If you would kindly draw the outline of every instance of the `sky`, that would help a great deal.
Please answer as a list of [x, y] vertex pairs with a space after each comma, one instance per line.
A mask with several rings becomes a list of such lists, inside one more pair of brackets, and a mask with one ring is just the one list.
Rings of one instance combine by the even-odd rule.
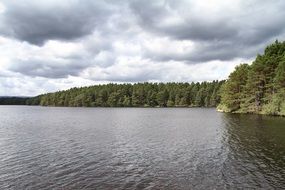
[[283, 41], [285, 37], [285, 1], [281, 0], [203, 0], [197, 1], [189, 0], [50, 0], [0, 0], [0, 96], [33, 96], [44, 93], [67, 89], [73, 87], [110, 83], [161, 82], [191, 82], [219, 80], [225, 79], [239, 63], [251, 63], [258, 53], [262, 53], [265, 47], [276, 40]]

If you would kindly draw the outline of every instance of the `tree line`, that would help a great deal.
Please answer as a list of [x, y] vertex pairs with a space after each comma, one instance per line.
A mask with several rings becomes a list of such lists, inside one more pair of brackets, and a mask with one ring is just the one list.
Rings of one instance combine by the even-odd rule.
[[108, 84], [77, 88], [73, 88], [68, 90], [51, 93], [46, 94], [31, 98], [26, 101], [27, 105], [57, 106], [88, 107], [215, 107], [219, 104], [220, 100], [219, 90], [224, 81], [216, 81], [218, 80], [210, 82], [184, 83], [147, 83], [125, 84]]
[[25, 105], [27, 104], [27, 100], [30, 98], [24, 97], [0, 97], [0, 105]]
[[236, 67], [234, 72], [231, 73], [228, 79], [221, 88], [221, 102], [217, 109], [227, 112], [242, 113], [256, 113], [274, 115], [281, 115], [285, 116], [285, 42], [280, 42], [276, 41], [267, 47], [262, 55], [258, 55], [251, 65], [246, 64], [242, 64]]
[[280, 42], [276, 40], [274, 43], [266, 47], [263, 55], [258, 55], [252, 64], [241, 64], [231, 73], [226, 81], [222, 81], [182, 83], [149, 83], [123, 84], [108, 84], [77, 88], [45, 94], [30, 98], [0, 98], [0, 104], [40, 105], [45, 106], [102, 107], [214, 107], [218, 106], [218, 109], [225, 112], [240, 113], [257, 113], [273, 115], [281, 115], [285, 116], [285, 42]]

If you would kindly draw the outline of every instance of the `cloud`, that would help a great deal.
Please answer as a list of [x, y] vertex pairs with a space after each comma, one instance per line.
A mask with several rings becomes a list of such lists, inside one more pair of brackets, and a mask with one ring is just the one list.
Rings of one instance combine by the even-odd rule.
[[251, 62], [257, 53], [261, 53], [266, 46], [278, 39], [285, 40], [285, 2], [280, 0], [275, 1], [239, 0], [234, 1], [220, 0], [211, 1], [173, 0], [144, 0], [107, 0], [101, 1], [81, 0], [63, 0], [59, 1], [51, 0], [45, 1], [3, 0], [0, 4], [0, 90], [0, 95], [4, 94], [35, 95], [39, 93], [58, 90], [79, 85], [86, 85], [113, 82], [142, 82], [146, 81], [165, 82], [171, 81], [184, 82], [223, 79], [241, 62]]
[[[130, 6], [134, 13], [136, 15], [140, 25], [145, 29], [177, 39], [184, 39], [197, 41], [228, 40], [234, 40], [238, 37], [246, 43], [256, 43], [260, 42], [266, 38], [278, 34], [284, 30], [284, 11], [285, 3], [281, 1], [274, 3], [270, 1], [265, 1], [262, 3], [254, 0], [246, 1], [234, 1], [236, 2], [219, 0], [215, 1], [177, 1], [173, 0], [163, 1], [141, 1], [137, 0], [132, 2]], [[261, 20], [267, 22], [260, 22]]]
[[1, 20], [4, 24], [1, 25], [0, 32], [5, 35], [13, 37], [20, 40], [26, 41], [33, 44], [41, 45], [46, 41], [51, 39], [68, 40], [76, 39], [89, 34], [98, 26], [105, 22], [109, 15], [112, 8], [111, 4], [107, 5], [102, 1], [87, 1], [71, 0], [53, 1], [55, 0], [47, 1], [38, 1], [34, 0], [30, 1], [19, 0], [7, 0], [2, 2], [5, 4], [6, 9], [2, 16]]
[[[190, 41], [195, 43], [194, 51], [185, 51], [185, 55], [174, 51], [170, 54], [166, 56], [164, 51], [158, 52], [149, 51], [145, 55], [158, 60], [185, 60], [190, 63], [214, 60], [230, 60], [240, 57], [245, 57], [247, 58], [255, 56], [261, 50], [260, 45], [264, 45], [271, 42], [284, 33], [285, 27], [284, 13], [285, 3], [281, 1], [274, 3], [270, 1], [265, 1], [261, 3], [256, 1], [224, 1], [220, 0], [216, 1], [178, 1], [171, 0], [167, 1], [132, 1], [130, 6], [137, 18], [138, 22], [142, 28], [161, 37], [161, 35], [175, 42], [179, 41], [181, 42]], [[251, 50], [248, 53], [245, 49], [247, 48]]]
[[208, 81], [225, 79], [228, 75], [235, 67], [237, 65], [241, 63], [251, 61], [246, 59], [238, 59], [230, 61], [213, 61], [205, 62], [201, 64], [195, 64], [189, 65], [182, 62], [177, 61], [157, 62], [151, 62], [148, 60], [143, 59], [139, 57], [122, 57], [114, 64], [110, 66], [105, 68], [99, 67], [91, 67], [85, 70], [81, 75], [82, 78], [89, 79], [96, 81], [130, 82], [181, 82], [204, 81]]
[[91, 56], [80, 43], [70, 42], [49, 41], [42, 47], [34, 46], [26, 43], [22, 43], [14, 40], [10, 40], [5, 38], [0, 38], [0, 45], [2, 41], [2, 45], [0, 47], [0, 71], [5, 72], [10, 72], [19, 73], [28, 76], [35, 77], [58, 78], [64, 78], [70, 75], [75, 76], [79, 75], [80, 72], [91, 65]]
[[[1, 78], [1, 75], [0, 78], [0, 95], [3, 96], [34, 96], [45, 93], [50, 92], [54, 92], [60, 90], [65, 90], [76, 86], [77, 87], [92, 85], [97, 84], [96, 82], [78, 77], [70, 77], [70, 76], [64, 79], [62, 79], [46, 80], [46, 78], [38, 77], [32, 77], [20, 75], [16, 76], [15, 76], [8, 78]], [[25, 84], [23, 86], [23, 80]]]
[[77, 65], [77, 61], [72, 62], [64, 60], [65, 59], [47, 61], [35, 59], [36, 60], [20, 60], [11, 66], [10, 71], [16, 72], [29, 76], [35, 76], [33, 77], [39, 76], [49, 78], [64, 78], [70, 75], [73, 76], [77, 76], [84, 67], [85, 69], [85, 65], [81, 63]]
[[[147, 3], [140, 1], [134, 1], [131, 3], [131, 7], [134, 13], [137, 17], [140, 24], [145, 29], [177, 39], [186, 40], [184, 39], [199, 40], [210, 40], [214, 38], [219, 39], [225, 39], [229, 38], [237, 33], [237, 31], [235, 31], [235, 27], [230, 24], [226, 23], [227, 17], [214, 17], [211, 15], [207, 14], [206, 10], [203, 10], [203, 7], [199, 7], [200, 3], [193, 3], [190, 1], [147, 1]], [[223, 24], [223, 28], [217, 28]], [[217, 12], [212, 11], [214, 15]]]

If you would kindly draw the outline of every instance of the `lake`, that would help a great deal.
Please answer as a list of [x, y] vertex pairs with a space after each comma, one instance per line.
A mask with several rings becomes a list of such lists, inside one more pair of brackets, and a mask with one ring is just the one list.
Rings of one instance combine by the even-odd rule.
[[0, 106], [0, 189], [143, 189], [233, 189], [242, 188], [285, 189], [285, 118], [254, 115], [245, 115], [217, 113], [215, 109], [193, 108], [70, 108], [11, 106]]

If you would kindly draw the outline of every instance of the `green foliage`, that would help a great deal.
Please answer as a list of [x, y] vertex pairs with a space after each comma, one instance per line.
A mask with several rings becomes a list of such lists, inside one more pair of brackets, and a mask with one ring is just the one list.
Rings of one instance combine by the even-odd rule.
[[282, 103], [280, 99], [275, 95], [274, 95], [271, 102], [267, 104], [264, 105], [262, 111], [263, 114], [275, 115], [279, 115], [281, 103]]
[[[26, 103], [29, 99], [28, 98], [18, 97], [0, 97], [0, 105], [25, 105]], [[31, 104], [33, 103], [32, 101]]]
[[226, 82], [222, 87], [222, 95], [221, 93], [222, 104], [231, 112], [238, 110], [241, 106], [244, 100], [244, 93], [247, 79], [249, 70], [249, 66], [246, 64], [242, 64], [236, 67], [234, 72], [230, 74], [229, 78]]
[[29, 105], [56, 106], [69, 106], [80, 107], [82, 106], [87, 107], [91, 106], [92, 107], [188, 107], [193, 106], [214, 107], [219, 103], [220, 99], [219, 90], [224, 81], [212, 81], [214, 82], [191, 83], [137, 83], [132, 85], [130, 84], [112, 84], [89, 86], [91, 87], [74, 88], [64, 91], [46, 94], [29, 99], [27, 103]]
[[222, 87], [221, 100], [220, 108], [224, 111], [246, 113], [258, 113], [274, 115], [284, 115], [285, 95], [285, 42], [280, 42], [276, 41], [275, 43], [267, 47], [266, 48], [263, 55], [258, 55], [252, 65], [243, 64], [237, 67], [234, 72], [230, 74], [229, 78]]
[[120, 107], [214, 107], [218, 105], [219, 111], [245, 113], [258, 113], [274, 115], [281, 115], [285, 116], [285, 42], [279, 42], [277, 41], [266, 48], [263, 55], [258, 55], [252, 65], [242, 64], [236, 67], [234, 72], [231, 73], [227, 81], [219, 81], [196, 83], [148, 83], [126, 84], [114, 84], [98, 85], [87, 87], [69, 89], [69, 90], [50, 93], [27, 99], [0, 99], [0, 104], [20, 104], [50, 106], [65, 106]]
[[278, 113], [282, 116], [285, 116], [285, 102], [284, 100], [281, 104], [280, 108], [280, 112]]

